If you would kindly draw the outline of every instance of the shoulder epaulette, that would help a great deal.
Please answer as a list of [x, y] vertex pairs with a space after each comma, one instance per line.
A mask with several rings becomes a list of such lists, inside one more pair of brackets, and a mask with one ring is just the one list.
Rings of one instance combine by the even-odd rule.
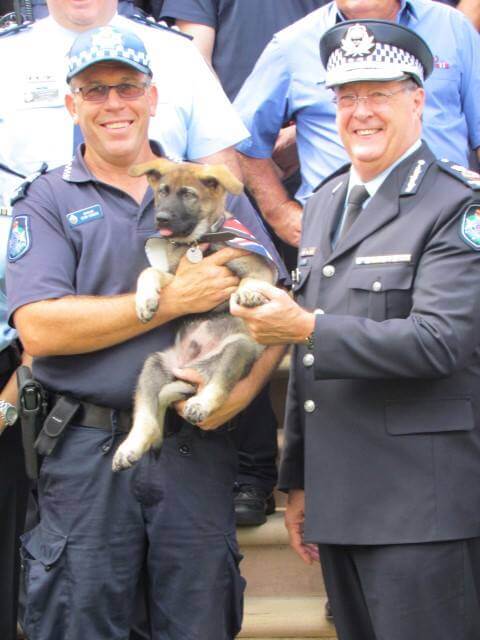
[[10, 202], [11, 206], [12, 206], [18, 201], [25, 197], [32, 182], [42, 175], [48, 170], [48, 166], [46, 162], [43, 162], [38, 170], [26, 177], [16, 190], [13, 195]]
[[193, 40], [192, 36], [181, 31], [175, 28], [169, 27], [166, 23], [162, 22], [156, 22], [154, 18], [143, 15], [137, 13], [127, 17], [132, 20], [140, 24], [146, 25], [146, 26], [163, 30], [172, 34], [180, 36], [185, 38], [189, 40]]
[[480, 191], [480, 174], [463, 166], [450, 161], [447, 159], [441, 159], [436, 161], [440, 169], [451, 175], [475, 191]]
[[31, 27], [33, 23], [25, 21], [21, 24], [12, 24], [8, 26], [4, 27], [0, 27], [0, 38], [2, 37], [14, 35], [18, 34], [19, 32], [27, 29]]
[[325, 178], [313, 189], [312, 193], [316, 192], [322, 187], [334, 178], [345, 173], [350, 169], [351, 163], [346, 163]]

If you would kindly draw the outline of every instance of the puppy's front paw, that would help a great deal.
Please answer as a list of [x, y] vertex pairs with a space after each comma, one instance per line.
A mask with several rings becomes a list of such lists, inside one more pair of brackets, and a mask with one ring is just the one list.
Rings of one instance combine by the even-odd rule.
[[141, 457], [142, 453], [136, 450], [129, 446], [125, 446], [126, 442], [125, 442], [120, 445], [115, 454], [113, 459], [112, 466], [112, 470], [115, 472], [125, 470], [133, 466]]
[[136, 300], [136, 311], [138, 319], [142, 322], [145, 323], [151, 320], [155, 314], [158, 309], [159, 303], [159, 296], [157, 292], [155, 295], [148, 296], [144, 296], [137, 293]]
[[239, 305], [247, 307], [256, 307], [261, 305], [265, 303], [266, 299], [263, 294], [253, 288], [246, 288], [246, 287], [236, 292], [235, 296], [235, 300]]
[[207, 418], [211, 412], [207, 407], [194, 396], [186, 401], [184, 411], [184, 416], [187, 421], [194, 425], [198, 424]]

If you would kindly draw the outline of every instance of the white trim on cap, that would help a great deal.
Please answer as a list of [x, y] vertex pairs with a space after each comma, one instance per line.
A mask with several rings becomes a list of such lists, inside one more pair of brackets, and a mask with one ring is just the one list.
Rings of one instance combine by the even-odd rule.
[[326, 88], [352, 82], [365, 81], [386, 81], [400, 79], [406, 74], [411, 75], [423, 85], [424, 77], [424, 70], [420, 61], [409, 52], [388, 43], [372, 42], [373, 49], [366, 55], [346, 55], [342, 46], [333, 51], [328, 60], [326, 74]]

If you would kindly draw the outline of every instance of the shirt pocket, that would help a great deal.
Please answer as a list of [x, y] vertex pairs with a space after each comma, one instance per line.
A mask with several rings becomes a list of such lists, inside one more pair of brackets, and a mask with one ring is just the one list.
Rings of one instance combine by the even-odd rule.
[[381, 269], [365, 267], [352, 270], [347, 280], [348, 284], [348, 314], [367, 318], [377, 321], [395, 318], [404, 318], [408, 316], [412, 307], [412, 291], [414, 272], [412, 266], [403, 265], [385, 267]]

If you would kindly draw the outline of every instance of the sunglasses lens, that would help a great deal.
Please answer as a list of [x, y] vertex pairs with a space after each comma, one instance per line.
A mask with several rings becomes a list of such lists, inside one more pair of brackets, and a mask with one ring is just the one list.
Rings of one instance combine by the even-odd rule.
[[80, 90], [84, 99], [84, 100], [92, 102], [103, 102], [106, 100], [110, 90], [113, 89], [117, 92], [118, 96], [126, 100], [132, 100], [141, 97], [145, 92], [146, 85], [141, 85], [130, 83], [119, 83], [121, 84], [111, 86], [107, 85], [98, 85], [90, 87], [82, 87]]

